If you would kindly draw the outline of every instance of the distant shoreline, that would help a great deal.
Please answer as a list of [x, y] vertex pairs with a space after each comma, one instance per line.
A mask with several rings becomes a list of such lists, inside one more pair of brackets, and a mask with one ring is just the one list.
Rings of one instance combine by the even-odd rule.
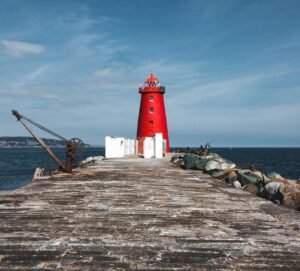
[[[21, 136], [3, 136], [1, 137], [0, 138], [0, 148], [42, 148], [42, 147], [33, 137]], [[45, 144], [51, 148], [65, 148], [65, 142], [61, 140], [45, 138], [41, 138], [45, 143]], [[85, 147], [98, 147], [98, 145], [84, 144]]]

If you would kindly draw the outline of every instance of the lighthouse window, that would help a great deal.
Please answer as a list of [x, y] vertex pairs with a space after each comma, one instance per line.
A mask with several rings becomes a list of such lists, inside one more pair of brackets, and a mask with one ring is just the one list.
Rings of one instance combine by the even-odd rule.
[[151, 95], [149, 98], [149, 101], [153, 101], [154, 99], [153, 95], [152, 97]]
[[153, 122], [155, 121], [151, 120], [148, 122], [153, 125], [155, 123]]
[[149, 82], [145, 82], [145, 87], [160, 87], [160, 83], [159, 82], [151, 81]]
[[150, 113], [153, 113], [154, 112], [154, 108], [152, 107], [150, 107], [149, 110]]

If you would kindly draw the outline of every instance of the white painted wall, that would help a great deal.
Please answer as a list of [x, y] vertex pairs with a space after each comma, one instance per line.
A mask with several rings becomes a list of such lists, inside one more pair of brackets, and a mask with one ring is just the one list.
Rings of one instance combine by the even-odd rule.
[[163, 152], [164, 154], [163, 147], [163, 138], [162, 133], [156, 133], [154, 137], [146, 137], [144, 138], [143, 147], [143, 154], [144, 158], [156, 158], [160, 159], [163, 158]]
[[134, 155], [136, 152], [136, 148], [135, 150], [136, 144], [136, 140], [124, 138], [125, 137], [118, 137], [106, 136], [105, 139], [105, 157], [108, 158], [121, 158], [127, 155]]
[[124, 139], [124, 155], [129, 155], [130, 150], [129, 149], [129, 139]]
[[162, 133], [156, 133], [154, 137], [154, 157], [159, 159], [163, 158], [163, 137]]
[[144, 158], [150, 158], [154, 157], [154, 141], [152, 137], [145, 137], [143, 144], [143, 154]]
[[[119, 137], [105, 136], [105, 158], [121, 158], [130, 155], [136, 154], [138, 144], [137, 140], [128, 139], [123, 137]], [[145, 137], [143, 140], [143, 154], [144, 158], [157, 158], [159, 159], [163, 157], [164, 149], [164, 142], [163, 138], [162, 133], [158, 133], [153, 137]]]
[[119, 158], [124, 157], [125, 151], [124, 143], [125, 139], [126, 138], [120, 137], [116, 137], [106, 136], [105, 139], [105, 157], [108, 158]]

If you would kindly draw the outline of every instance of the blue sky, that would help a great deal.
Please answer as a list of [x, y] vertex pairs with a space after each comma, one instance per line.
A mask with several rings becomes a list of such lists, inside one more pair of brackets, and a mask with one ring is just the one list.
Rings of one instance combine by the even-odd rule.
[[0, 136], [13, 135], [27, 135], [26, 131], [11, 115], [10, 110], [14, 109], [66, 137], [80, 137], [87, 143], [103, 144], [105, 135], [135, 137], [139, 106], [138, 89], [150, 72], [154, 72], [166, 89], [165, 99], [171, 144], [173, 146], [198, 146], [208, 141], [214, 146], [279, 146], [300, 146], [300, 2], [291, 0], [240, 1], [236, 0], [219, 1], [183, 0], [132, 1], [112, 0], [108, 1], [42, 0], [0, 0]]

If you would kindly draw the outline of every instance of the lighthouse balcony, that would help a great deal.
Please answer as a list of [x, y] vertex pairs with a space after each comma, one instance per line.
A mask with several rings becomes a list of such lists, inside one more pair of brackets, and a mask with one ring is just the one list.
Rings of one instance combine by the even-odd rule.
[[165, 92], [165, 88], [164, 86], [156, 87], [151, 87], [147, 86], [149, 87], [140, 87], [139, 89], [139, 93], [143, 94], [144, 93], [160, 93], [164, 94]]

